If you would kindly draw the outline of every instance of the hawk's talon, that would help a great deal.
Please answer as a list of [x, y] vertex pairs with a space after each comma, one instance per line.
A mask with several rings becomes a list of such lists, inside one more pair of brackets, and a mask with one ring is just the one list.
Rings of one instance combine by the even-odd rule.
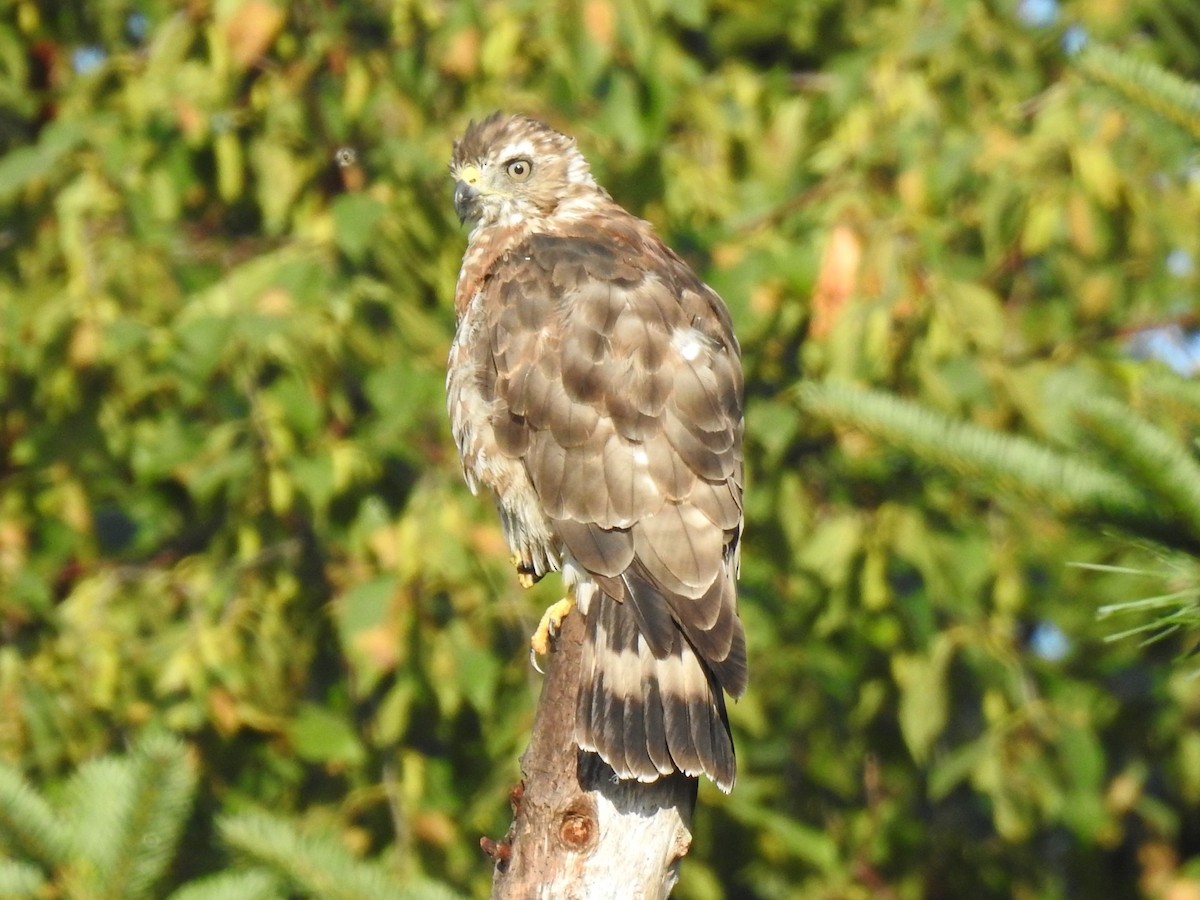
[[574, 601], [568, 597], [560, 600], [548, 607], [542, 617], [537, 628], [531, 638], [531, 661], [535, 669], [541, 673], [541, 668], [537, 665], [536, 656], [547, 656], [553, 650], [553, 643], [557, 637], [563, 622], [574, 606]]
[[516, 570], [518, 583], [524, 588], [530, 588], [541, 578], [531, 565], [525, 562], [522, 556], [518, 553], [513, 552], [510, 557], [510, 561]]
[[531, 665], [539, 675], [545, 675], [545, 672], [538, 663], [537, 652], [531, 647], [529, 655]]

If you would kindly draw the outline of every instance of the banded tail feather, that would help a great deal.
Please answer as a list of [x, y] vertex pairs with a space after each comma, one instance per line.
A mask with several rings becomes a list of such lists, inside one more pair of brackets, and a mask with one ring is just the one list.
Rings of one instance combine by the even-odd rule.
[[[674, 638], [657, 652], [639, 629], [633, 603], [616, 600], [599, 591], [590, 602], [584, 636], [575, 729], [576, 741], [581, 749], [597, 753], [620, 778], [649, 782], [678, 770], [692, 777], [707, 776], [726, 794], [732, 789], [736, 774], [736, 761], [722, 686], [713, 669], [701, 659], [678, 626], [673, 629]], [[741, 670], [745, 670], [743, 644]]]

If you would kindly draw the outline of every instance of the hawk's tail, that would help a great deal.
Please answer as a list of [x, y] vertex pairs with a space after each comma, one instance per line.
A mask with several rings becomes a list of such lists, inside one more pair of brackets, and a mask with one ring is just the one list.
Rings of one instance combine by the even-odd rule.
[[580, 749], [596, 752], [611, 766], [619, 778], [649, 782], [678, 770], [692, 776], [707, 775], [723, 792], [731, 791], [737, 770], [722, 688], [680, 630], [676, 626], [674, 639], [664, 655], [656, 656], [640, 632], [631, 604], [619, 602], [598, 590], [590, 602], [583, 645], [580, 688], [577, 702], [575, 736]]

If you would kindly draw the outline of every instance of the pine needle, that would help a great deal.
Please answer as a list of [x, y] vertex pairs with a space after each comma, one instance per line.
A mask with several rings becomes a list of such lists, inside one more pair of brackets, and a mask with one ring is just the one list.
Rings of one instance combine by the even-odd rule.
[[1148, 61], [1135, 58], [1116, 49], [1099, 44], [1090, 44], [1076, 56], [1075, 65], [1086, 77], [1115, 91], [1128, 100], [1133, 106], [1151, 110], [1164, 119], [1180, 127], [1194, 139], [1200, 140], [1200, 85], [1187, 81]]
[[1119, 615], [1139, 614], [1148, 616], [1146, 620], [1132, 627], [1106, 636], [1105, 641], [1114, 642], [1137, 636], [1143, 637], [1142, 645], [1152, 644], [1184, 629], [1194, 633], [1200, 624], [1200, 571], [1194, 558], [1180, 555], [1173, 559], [1164, 559], [1160, 568], [1148, 569], [1072, 562], [1073, 566], [1109, 574], [1132, 575], [1157, 581], [1166, 589], [1154, 595], [1105, 605], [1098, 609], [1098, 618], [1104, 619]]
[[1152, 570], [1122, 566], [1072, 561], [1069, 561], [1065, 564], [1069, 567], [1101, 572], [1116, 574], [1121, 574], [1143, 576], [1151, 576], [1155, 574]]
[[1147, 611], [1180, 606], [1179, 600], [1192, 596], [1194, 603], [1195, 593], [1194, 589], [1183, 589], [1178, 591], [1140, 599], [1101, 606], [1098, 611], [1098, 617], [1104, 618], [1112, 615], [1138, 611]]
[[21, 776], [16, 770], [0, 763], [0, 838], [14, 851], [51, 869], [61, 866], [69, 855], [69, 835], [49, 805]]

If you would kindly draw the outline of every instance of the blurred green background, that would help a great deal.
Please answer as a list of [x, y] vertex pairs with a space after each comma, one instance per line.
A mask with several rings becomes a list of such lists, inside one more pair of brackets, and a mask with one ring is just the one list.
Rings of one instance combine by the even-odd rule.
[[[500, 108], [534, 114], [577, 136], [602, 185], [664, 235], [729, 302], [745, 350], [749, 484], [741, 595], [751, 654], [751, 691], [731, 711], [741, 770], [731, 797], [704, 784], [677, 898], [1200, 898], [1200, 683], [1185, 634], [1142, 647], [1098, 608], [1196, 583], [1196, 558], [992, 489], [802, 410], [797, 383], [844, 380], [901, 395], [955, 419], [1057, 445], [1066, 440], [1058, 401], [1064, 381], [1119, 398], [1186, 444], [1200, 434], [1200, 401], [1167, 403], [1145, 386], [1194, 373], [1200, 250], [1200, 149], [1194, 136], [1081, 74], [1071, 54], [1102, 40], [1191, 80], [1200, 79], [1200, 11], [1191, 0], [925, 0], [444, 2], [0, 0], [0, 757], [53, 800], [82, 761], [127, 750], [143, 734], [170, 732], [185, 741], [197, 785], [182, 845], [158, 892], [240, 865], [213, 824], [227, 814], [264, 809], [376, 860], [400, 883], [440, 884], [465, 897], [486, 895], [491, 871], [477, 838], [502, 836], [540, 682], [527, 660], [527, 638], [558, 582], [519, 589], [492, 508], [466, 492], [444, 415], [444, 364], [453, 328], [452, 294], [465, 237], [452, 212], [446, 165], [452, 142], [469, 120]], [[1082, 570], [1069, 562], [1121, 565], [1147, 573]]]

